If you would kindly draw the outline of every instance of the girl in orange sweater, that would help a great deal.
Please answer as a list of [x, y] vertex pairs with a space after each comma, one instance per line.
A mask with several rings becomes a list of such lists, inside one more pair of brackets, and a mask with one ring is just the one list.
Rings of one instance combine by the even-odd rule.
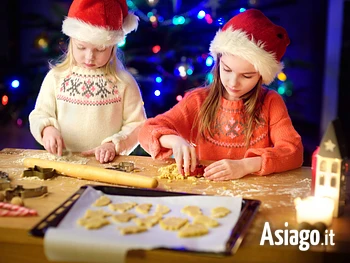
[[303, 161], [303, 148], [300, 135], [294, 129], [285, 104], [279, 94], [262, 86], [262, 84], [270, 84], [282, 69], [281, 59], [290, 41], [285, 29], [272, 23], [260, 10], [250, 9], [233, 17], [222, 29], [218, 31], [210, 46], [210, 51], [215, 60], [215, 64], [212, 70], [214, 81], [204, 87], [195, 89], [187, 94], [178, 104], [168, 111], [154, 118], [148, 119], [139, 134], [139, 140], [143, 148], [155, 159], [163, 159], [174, 155], [179, 171], [183, 167], [186, 174], [194, 170], [199, 160], [211, 160], [216, 161], [205, 168], [204, 176], [211, 180], [226, 180], [237, 179], [251, 173], [265, 175], [297, 168], [301, 166]]

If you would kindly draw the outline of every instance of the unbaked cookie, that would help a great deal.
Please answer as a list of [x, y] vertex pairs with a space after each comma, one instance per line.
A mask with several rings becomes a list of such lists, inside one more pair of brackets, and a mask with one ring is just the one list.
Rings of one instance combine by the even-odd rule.
[[211, 210], [211, 217], [217, 218], [221, 218], [226, 216], [228, 214], [232, 212], [228, 209], [224, 207], [216, 207]]
[[171, 211], [169, 207], [166, 206], [161, 204], [157, 204], [155, 214], [158, 214], [163, 215], [169, 213]]
[[96, 207], [105, 206], [111, 203], [111, 201], [107, 196], [103, 195], [99, 197], [93, 204], [93, 206], [98, 206]]
[[149, 228], [157, 224], [162, 218], [162, 216], [158, 215], [151, 215], [153, 216], [148, 216], [144, 218], [136, 218], [132, 220], [139, 226], [144, 226], [148, 228]]
[[131, 209], [137, 205], [137, 203], [133, 202], [130, 202], [126, 203], [122, 203], [110, 204], [108, 205], [109, 209], [111, 209], [113, 211], [117, 211], [122, 213], [127, 211]]
[[176, 231], [178, 230], [185, 225], [188, 221], [189, 220], [185, 218], [175, 217], [168, 217], [164, 219], [162, 219], [159, 223], [160, 227], [165, 230]]
[[95, 217], [86, 218], [82, 218], [77, 221], [79, 225], [80, 225], [86, 228], [87, 229], [98, 229], [104, 226], [109, 224], [110, 223], [108, 220], [101, 216], [93, 216]]
[[98, 217], [107, 217], [111, 215], [111, 213], [109, 213], [101, 209], [99, 210], [87, 210], [85, 213], [84, 218]]
[[152, 204], [146, 203], [142, 204], [141, 204], [137, 206], [136, 206], [135, 210], [140, 213], [143, 214], [148, 214], [148, 213], [150, 210], [152, 206]]
[[183, 238], [194, 237], [205, 235], [209, 232], [206, 226], [202, 224], [188, 224], [178, 231], [178, 236]]
[[216, 220], [204, 215], [197, 215], [194, 219], [193, 221], [194, 223], [203, 224], [208, 227], [217, 227], [219, 224], [217, 220], [216, 222]]
[[182, 211], [180, 212], [187, 214], [189, 216], [194, 217], [198, 215], [202, 215], [202, 212], [200, 207], [196, 206], [186, 206], [180, 210]]
[[123, 227], [119, 228], [120, 233], [124, 235], [130, 234], [134, 234], [143, 232], [147, 231], [147, 228], [144, 226], [125, 226], [127, 227]]
[[114, 221], [118, 223], [123, 223], [128, 222], [132, 219], [136, 217], [136, 215], [132, 213], [126, 212], [121, 214], [115, 215], [114, 215], [110, 218]]

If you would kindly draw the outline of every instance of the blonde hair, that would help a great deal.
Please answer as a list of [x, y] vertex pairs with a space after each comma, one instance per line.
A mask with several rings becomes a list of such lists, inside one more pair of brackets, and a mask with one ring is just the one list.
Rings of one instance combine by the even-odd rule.
[[[106, 75], [111, 77], [115, 81], [122, 81], [120, 77], [123, 74], [118, 74], [122, 71], [125, 70], [124, 66], [121, 61], [118, 57], [122, 55], [120, 50], [115, 45], [112, 50], [110, 58], [108, 62], [104, 66], [100, 68]], [[71, 71], [76, 64], [73, 55], [73, 48], [72, 39], [70, 38], [68, 43], [68, 47], [66, 51], [55, 61], [49, 61], [49, 65], [50, 69], [53, 69], [59, 72], [62, 72], [67, 70]]]
[[[198, 115], [196, 119], [196, 124], [198, 124], [198, 135], [204, 138], [206, 133], [212, 137], [214, 136], [212, 127], [213, 127], [212, 121], [216, 119], [221, 99], [223, 97], [225, 89], [221, 82], [220, 77], [220, 54], [214, 66], [211, 71], [213, 75], [213, 82], [207, 85], [206, 87], [209, 91], [208, 95], [204, 101], [199, 111]], [[242, 97], [244, 105], [244, 119], [247, 123], [246, 128], [244, 131], [245, 135], [245, 144], [246, 148], [249, 148], [250, 142], [253, 132], [255, 125], [261, 124], [260, 114], [262, 105], [265, 95], [262, 88], [262, 79], [260, 78], [258, 82], [254, 88], [249, 92]]]

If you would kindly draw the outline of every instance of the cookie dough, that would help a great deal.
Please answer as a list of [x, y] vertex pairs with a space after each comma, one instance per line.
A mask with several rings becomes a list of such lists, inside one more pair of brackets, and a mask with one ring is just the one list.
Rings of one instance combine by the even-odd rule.
[[87, 229], [98, 229], [104, 226], [109, 224], [110, 223], [108, 220], [101, 216], [93, 216], [95, 217], [86, 218], [82, 218], [78, 220], [78, 224], [86, 228]]
[[158, 223], [162, 218], [162, 216], [158, 215], [151, 215], [153, 216], [148, 216], [144, 218], [136, 218], [132, 220], [139, 226], [144, 226], [148, 228], [152, 227]]
[[105, 206], [111, 203], [111, 201], [107, 196], [103, 195], [97, 199], [93, 204], [93, 206], [102, 207], [100, 206]]
[[134, 234], [144, 232], [148, 230], [145, 226], [126, 226], [128, 227], [123, 227], [119, 228], [120, 233], [123, 235]]
[[208, 227], [215, 227], [219, 226], [219, 222], [217, 221], [216, 220], [204, 215], [197, 215], [194, 219], [193, 221], [194, 223], [203, 224]]
[[181, 180], [185, 179], [185, 175], [184, 177], [183, 175], [178, 173], [178, 171], [176, 163], [163, 167], [159, 168], [158, 171], [159, 175], [158, 178], [161, 179], [179, 180]]
[[122, 213], [127, 211], [131, 209], [137, 205], [137, 203], [133, 202], [130, 202], [126, 203], [120, 203], [110, 204], [108, 205], [109, 209], [111, 209], [113, 211], [117, 211]]
[[165, 215], [166, 214], [170, 212], [171, 210], [170, 208], [166, 206], [161, 204], [157, 204], [155, 214]]
[[111, 216], [111, 213], [109, 213], [101, 209], [99, 210], [87, 210], [85, 213], [84, 218], [99, 217], [106, 217]]
[[114, 214], [111, 218], [114, 222], [121, 223], [125, 223], [130, 221], [131, 219], [136, 218], [136, 215], [132, 213], [126, 212], [121, 214], [115, 215]]
[[202, 236], [208, 234], [208, 229], [205, 225], [201, 224], [188, 224], [178, 231], [178, 236], [182, 238], [186, 238], [193, 237]]
[[197, 216], [198, 215], [202, 215], [202, 212], [200, 207], [196, 206], [185, 206], [185, 207], [181, 209], [181, 212], [188, 215], [188, 216], [193, 217]]
[[138, 212], [142, 214], [148, 214], [152, 206], [152, 204], [146, 203], [138, 205], [137, 205], [135, 209]]
[[175, 217], [167, 217], [169, 218], [162, 219], [159, 223], [160, 227], [165, 230], [176, 231], [178, 230], [185, 225], [188, 221], [189, 220], [185, 218]]
[[211, 210], [211, 217], [217, 218], [221, 218], [224, 217], [230, 213], [232, 212], [228, 209], [224, 207], [216, 207]]

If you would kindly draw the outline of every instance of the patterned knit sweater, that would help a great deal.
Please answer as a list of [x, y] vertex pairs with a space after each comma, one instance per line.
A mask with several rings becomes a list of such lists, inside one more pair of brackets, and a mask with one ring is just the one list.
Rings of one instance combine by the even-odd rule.
[[129, 154], [138, 144], [138, 134], [140, 129], [146, 118], [141, 95], [137, 84], [133, 77], [125, 71], [121, 71], [119, 76], [124, 82], [119, 81], [115, 83], [108, 79], [100, 69], [94, 70], [90, 70], [79, 67], [74, 67], [72, 71], [66, 71], [63, 73], [58, 73], [54, 69], [49, 71], [42, 84], [36, 103], [34, 110], [29, 114], [30, 128], [31, 132], [37, 141], [42, 145], [42, 132], [45, 127], [49, 126], [53, 126], [60, 131], [67, 149], [75, 152], [79, 152], [91, 149], [100, 145], [106, 142], [113, 142], [116, 146], [116, 151], [120, 154]]
[[283, 99], [274, 91], [270, 90], [266, 92], [266, 94], [261, 113], [261, 124], [257, 126], [253, 132], [249, 149], [245, 148], [245, 137], [244, 132], [246, 125], [243, 119], [243, 101], [228, 101], [222, 97], [217, 117], [213, 121], [213, 138], [206, 134], [205, 138], [197, 136], [198, 129], [196, 127], [192, 130], [195, 118], [208, 93], [208, 89], [200, 88], [190, 92], [176, 105], [168, 111], [154, 118], [148, 119], [141, 130], [139, 136], [139, 140], [142, 147], [155, 159], [162, 159], [170, 157], [173, 154], [171, 149], [164, 148], [160, 145], [159, 138], [163, 135], [173, 134], [178, 135], [189, 141], [197, 144], [196, 149], [197, 157], [202, 160], [241, 159], [247, 157], [262, 156], [262, 169], [255, 174], [264, 175], [284, 171], [300, 167], [303, 161], [303, 147], [300, 136], [295, 130], [293, 126]]

